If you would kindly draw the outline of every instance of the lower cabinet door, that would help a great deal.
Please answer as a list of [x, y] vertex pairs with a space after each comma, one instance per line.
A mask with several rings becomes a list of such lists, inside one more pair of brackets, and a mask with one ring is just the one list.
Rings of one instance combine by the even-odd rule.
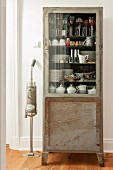
[[101, 147], [102, 140], [101, 138], [102, 134], [101, 123], [101, 111], [100, 102], [99, 98], [46, 98], [45, 101], [45, 116], [44, 129], [45, 127], [44, 134], [44, 150], [47, 151], [62, 151], [83, 152], [99, 152], [99, 151]]

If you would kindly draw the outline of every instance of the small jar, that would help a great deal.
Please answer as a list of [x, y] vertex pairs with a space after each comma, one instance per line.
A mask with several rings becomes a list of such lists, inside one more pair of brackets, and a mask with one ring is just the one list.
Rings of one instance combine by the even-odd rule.
[[49, 88], [49, 92], [52, 93], [56, 93], [56, 88], [52, 83]]
[[66, 46], [70, 46], [70, 38], [67, 38], [66, 42]]
[[64, 93], [65, 91], [65, 89], [62, 84], [57, 88], [56, 89], [56, 93]]
[[67, 92], [71, 94], [76, 92], [76, 87], [75, 89], [71, 83], [70, 85], [67, 89]]

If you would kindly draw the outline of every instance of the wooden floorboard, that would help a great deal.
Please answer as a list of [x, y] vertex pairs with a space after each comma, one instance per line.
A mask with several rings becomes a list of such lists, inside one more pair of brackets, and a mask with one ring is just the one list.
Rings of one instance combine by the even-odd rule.
[[[20, 151], [10, 150], [9, 147], [6, 147], [7, 155], [6, 154], [7, 160], [7, 170], [113, 170], [113, 154], [109, 153], [105, 153], [104, 156], [105, 162], [105, 166], [103, 167], [99, 167], [97, 159], [96, 154], [84, 154], [76, 153], [71, 154], [67, 153], [49, 153], [48, 160], [48, 162], [46, 166], [41, 166], [41, 156], [39, 157], [23, 157], [23, 153], [24, 154], [29, 152], [24, 151]], [[41, 153], [39, 152], [34, 152], [36, 153], [41, 155]]]

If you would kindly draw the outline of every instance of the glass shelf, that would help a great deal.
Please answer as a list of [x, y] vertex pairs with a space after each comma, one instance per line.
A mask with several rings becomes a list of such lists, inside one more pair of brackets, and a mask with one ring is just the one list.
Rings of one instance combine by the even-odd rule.
[[91, 51], [95, 51], [96, 50], [96, 46], [94, 45], [93, 47], [87, 46], [83, 46], [79, 45], [77, 46], [73, 46], [59, 45], [50, 45], [49, 47], [51, 51], [53, 48], [57, 48], [70, 49], [78, 49], [88, 51], [93, 50]]
[[95, 62], [83, 63], [68, 63], [60, 62], [58, 63], [54, 62], [50, 62], [50, 64], [53, 64], [60, 65], [58, 64], [63, 65], [95, 65], [96, 63]]
[[[85, 40], [87, 36], [73, 36], [75, 35], [71, 36], [52, 36], [50, 35], [49, 39], [51, 40], [56, 39], [61, 40], [59, 39], [63, 39], [67, 40], [65, 39], [70, 38], [70, 40], [75, 40], [76, 41], [77, 40], [82, 41], [83, 40], [84, 41]], [[97, 37], [95, 36], [91, 36], [95, 39]]]

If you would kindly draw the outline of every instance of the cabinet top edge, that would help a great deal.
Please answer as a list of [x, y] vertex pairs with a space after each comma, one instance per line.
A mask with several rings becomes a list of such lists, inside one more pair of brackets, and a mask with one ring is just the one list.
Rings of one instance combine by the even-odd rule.
[[103, 7], [43, 7], [43, 12], [44, 16], [46, 16], [47, 17], [49, 13], [99, 13], [97, 14], [102, 13], [103, 13]]
[[92, 7], [87, 6], [89, 7], [85, 7], [81, 6], [83, 7], [43, 7], [43, 10], [53, 9], [57, 10], [58, 9], [71, 9], [69, 10], [74, 9], [84, 9], [82, 8], [87, 9], [98, 10], [96, 9], [100, 10], [103, 10], [103, 7], [102, 6], [96, 7], [94, 7], [90, 6]]

